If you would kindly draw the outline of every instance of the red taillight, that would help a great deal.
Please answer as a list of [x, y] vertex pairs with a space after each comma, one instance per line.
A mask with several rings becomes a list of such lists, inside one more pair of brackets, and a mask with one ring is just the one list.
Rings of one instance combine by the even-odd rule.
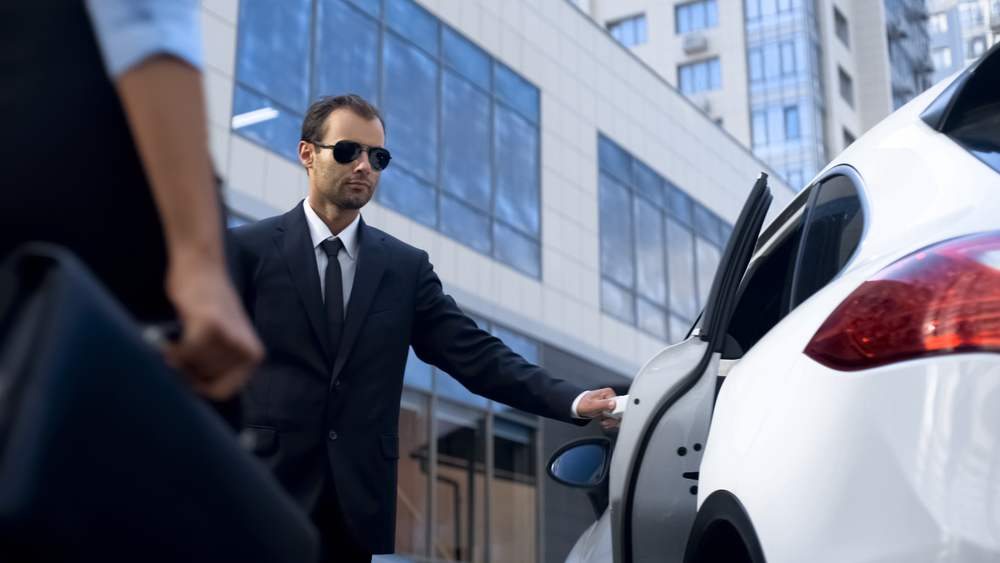
[[957, 238], [934, 245], [907, 256], [884, 269], [859, 287], [837, 308], [820, 328], [805, 349], [805, 353], [819, 363], [838, 370], [859, 370], [904, 360], [951, 353], [974, 352], [1000, 352], [1000, 231]]

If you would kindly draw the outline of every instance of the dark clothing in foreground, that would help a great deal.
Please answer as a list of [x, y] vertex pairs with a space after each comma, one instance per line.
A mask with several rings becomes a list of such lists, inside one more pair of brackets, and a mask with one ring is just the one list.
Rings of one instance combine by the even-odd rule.
[[[271, 467], [276, 477], [311, 515], [337, 509], [351, 537], [370, 553], [392, 553], [394, 549], [399, 445], [398, 429], [404, 370], [410, 345], [421, 360], [439, 367], [475, 393], [534, 414], [583, 425], [586, 421], [571, 419], [571, 403], [584, 390], [568, 382], [552, 378], [544, 369], [531, 365], [496, 338], [478, 328], [445, 293], [424, 252], [360, 221], [358, 262], [338, 350], [331, 350], [314, 249], [302, 204], [286, 214], [230, 230], [228, 249], [236, 286], [267, 349], [267, 359], [245, 389], [244, 422], [257, 433], [257, 455]], [[335, 545], [339, 531], [319, 529], [327, 545]], [[323, 494], [324, 487], [332, 487], [334, 494]]]
[[17, 0], [0, 2], [0, 236], [0, 259], [25, 241], [46, 241], [63, 245], [79, 256], [118, 300], [140, 321], [171, 320], [175, 314], [163, 290], [167, 259], [161, 223], [117, 93], [107, 75], [82, 0]]

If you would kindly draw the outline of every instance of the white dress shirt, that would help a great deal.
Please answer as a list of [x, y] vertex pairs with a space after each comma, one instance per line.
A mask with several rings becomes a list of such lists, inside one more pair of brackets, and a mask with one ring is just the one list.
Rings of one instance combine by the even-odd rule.
[[321, 293], [325, 304], [325, 276], [329, 258], [321, 246], [322, 242], [328, 239], [340, 239], [343, 246], [337, 257], [341, 267], [343, 293], [344, 313], [346, 314], [355, 276], [358, 252], [358, 239], [357, 234], [360, 214], [340, 233], [336, 237], [332, 234], [329, 228], [312, 208], [307, 198], [303, 204], [317, 263]]
[[[338, 255], [343, 279], [343, 296], [345, 317], [355, 275], [358, 251], [358, 242], [357, 233], [360, 215], [337, 236], [332, 235], [328, 227], [312, 208], [306, 198], [303, 205], [308, 224], [317, 264], [321, 291], [325, 304], [325, 275], [328, 262], [328, 257], [325, 251], [320, 246], [322, 242], [328, 239], [339, 238], [344, 245]], [[583, 418], [578, 415], [577, 408], [580, 401], [587, 392], [585, 391], [576, 398], [571, 407], [571, 417], [576, 418]]]

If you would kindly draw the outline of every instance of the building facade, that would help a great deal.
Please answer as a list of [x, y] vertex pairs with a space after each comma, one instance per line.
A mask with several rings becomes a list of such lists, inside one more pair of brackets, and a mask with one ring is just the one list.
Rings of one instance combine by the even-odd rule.
[[[354, 92], [377, 104], [384, 114], [392, 165], [384, 172], [374, 200], [361, 211], [366, 222], [427, 251], [446, 290], [477, 322], [530, 360], [589, 389], [612, 385], [623, 392], [640, 365], [663, 347], [684, 338], [703, 305], [723, 249], [746, 196], [761, 170], [772, 176], [773, 214], [792, 198], [794, 190], [740, 142], [620, 43], [640, 41], [647, 30], [639, 22], [622, 22], [610, 32], [564, 0], [204, 0], [202, 19], [206, 53], [205, 75], [212, 155], [224, 180], [232, 225], [286, 212], [308, 194], [308, 179], [296, 153], [304, 111], [319, 96]], [[595, 519], [585, 495], [545, 481], [543, 463], [550, 453], [569, 439], [602, 431], [541, 420], [471, 394], [448, 376], [410, 355], [401, 407], [396, 554], [411, 561], [537, 562], [563, 560], [579, 534]], [[696, 83], [716, 71], [710, 67], [689, 70]]]
[[886, 0], [882, 2], [847, 0], [573, 0], [573, 4], [613, 32], [623, 22], [632, 22], [644, 32], [626, 45], [647, 64], [690, 98], [694, 103], [799, 190], [835, 156], [861, 134], [931, 84], [931, 63], [926, 25], [927, 13], [921, 0]]
[[991, 46], [1000, 39], [1000, 0], [928, 0], [929, 30], [935, 83], [959, 71], [982, 55]]

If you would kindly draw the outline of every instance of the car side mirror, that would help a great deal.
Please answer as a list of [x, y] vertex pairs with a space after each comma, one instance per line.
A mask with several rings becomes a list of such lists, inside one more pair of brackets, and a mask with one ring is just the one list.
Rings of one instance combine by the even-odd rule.
[[547, 472], [555, 481], [571, 487], [584, 488], [592, 488], [600, 486], [607, 478], [611, 459], [611, 443], [609, 439], [602, 437], [577, 439], [564, 445], [553, 454], [546, 466]]

